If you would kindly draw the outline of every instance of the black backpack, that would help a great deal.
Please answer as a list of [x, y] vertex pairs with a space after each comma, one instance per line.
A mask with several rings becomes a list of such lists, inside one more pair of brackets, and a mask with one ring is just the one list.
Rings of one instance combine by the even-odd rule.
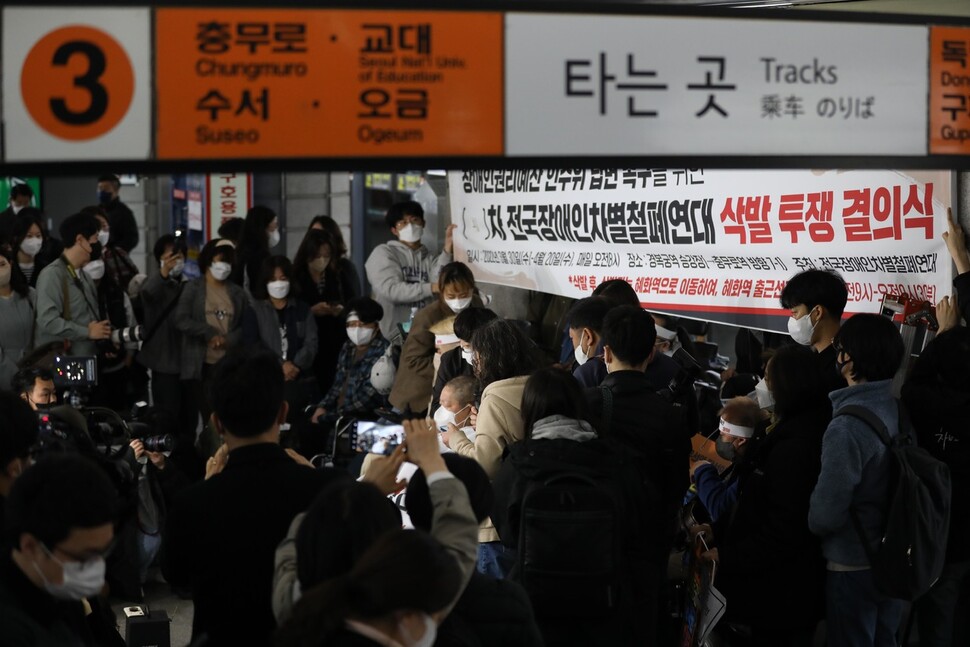
[[945, 559], [951, 508], [951, 480], [948, 466], [917, 446], [902, 405], [899, 409], [899, 434], [891, 438], [883, 421], [870, 410], [858, 405], [849, 405], [837, 410], [833, 416], [849, 415], [866, 423], [890, 450], [890, 496], [885, 530], [877, 548], [873, 551], [855, 511], [851, 511], [853, 522], [867, 553], [876, 587], [889, 597], [913, 601], [929, 590], [941, 574]]
[[617, 497], [611, 489], [583, 473], [567, 472], [529, 486], [521, 504], [518, 551], [518, 562], [513, 575], [527, 591], [538, 617], [582, 619], [608, 617], [619, 604], [619, 576], [622, 566], [620, 511]]

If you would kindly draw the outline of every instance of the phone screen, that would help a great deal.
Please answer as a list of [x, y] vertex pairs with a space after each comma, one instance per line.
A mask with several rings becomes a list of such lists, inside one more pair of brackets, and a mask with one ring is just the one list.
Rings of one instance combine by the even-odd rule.
[[384, 455], [390, 455], [404, 441], [404, 430], [402, 425], [383, 425], [373, 422], [359, 421], [356, 426], [355, 441], [355, 449], [359, 451]]

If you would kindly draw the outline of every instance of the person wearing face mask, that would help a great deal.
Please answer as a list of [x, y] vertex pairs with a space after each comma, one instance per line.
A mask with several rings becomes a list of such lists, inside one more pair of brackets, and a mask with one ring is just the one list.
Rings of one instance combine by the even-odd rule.
[[72, 454], [46, 456], [24, 471], [14, 483], [6, 502], [7, 538], [0, 560], [0, 629], [4, 644], [15, 647], [33, 645], [124, 645], [114, 626], [106, 626], [103, 614], [90, 610], [100, 605], [98, 598], [105, 585], [106, 557], [112, 546], [114, 535], [113, 527], [119, 507], [116, 490], [103, 470], [88, 459]]
[[131, 209], [120, 200], [119, 195], [121, 185], [118, 177], [112, 173], [100, 176], [97, 183], [97, 193], [98, 205], [103, 208], [113, 234], [112, 243], [129, 254], [138, 245], [139, 239], [139, 233], [138, 226]]
[[201, 465], [195, 459], [194, 446], [197, 411], [190, 406], [192, 398], [180, 376], [180, 356], [183, 334], [176, 328], [174, 312], [187, 283], [184, 273], [186, 248], [183, 236], [167, 234], [158, 239], [153, 248], [153, 257], [159, 268], [158, 272], [150, 272], [142, 286], [140, 294], [144, 311], [144, 336], [141, 348], [135, 360], [151, 372], [151, 394], [154, 407], [170, 412], [175, 423], [173, 431], [176, 441], [173, 458], [186, 474], [201, 475]]
[[746, 397], [736, 397], [727, 401], [719, 413], [719, 423], [715, 445], [717, 455], [732, 464], [720, 475], [717, 468], [711, 463], [705, 460], [693, 461], [690, 466], [691, 479], [695, 486], [699, 501], [706, 511], [711, 521], [716, 523], [722, 516], [731, 512], [737, 499], [739, 467], [744, 458], [750, 455], [750, 450], [760, 437], [764, 435], [761, 412], [756, 402]]
[[[692, 449], [691, 438], [695, 428], [688, 424], [684, 409], [659, 395], [644, 372], [655, 353], [656, 326], [649, 313], [635, 306], [617, 306], [608, 313], [603, 322], [603, 355], [609, 374], [598, 388], [586, 389], [586, 395], [598, 430], [603, 437], [615, 439], [641, 458], [642, 477], [654, 487], [657, 493], [657, 505], [652, 514], [656, 522], [653, 546], [649, 559], [653, 569], [645, 583], [651, 601], [647, 607], [651, 610], [645, 617], [648, 635], [654, 636], [659, 619], [652, 610], [662, 608], [660, 601], [665, 590], [666, 564], [674, 542], [681, 503], [689, 484], [689, 457]], [[654, 639], [644, 644], [655, 644]]]
[[428, 410], [433, 391], [434, 375], [435, 336], [430, 329], [437, 323], [453, 317], [470, 307], [484, 307], [476, 293], [474, 277], [467, 265], [457, 262], [446, 264], [438, 276], [438, 299], [416, 313], [403, 348], [394, 384], [389, 397], [390, 404], [402, 412], [408, 407], [414, 412], [423, 412]]
[[604, 317], [616, 304], [604, 297], [594, 296], [578, 300], [568, 314], [568, 334], [574, 348], [573, 374], [583, 387], [599, 386], [606, 374], [606, 368], [602, 356], [602, 343], [601, 330]]
[[44, 248], [50, 246], [41, 211], [29, 207], [24, 209], [16, 216], [13, 227], [12, 249], [15, 253], [15, 260], [31, 287], [35, 287], [41, 270], [49, 264], [57, 255], [51, 256]]
[[57, 403], [57, 396], [52, 374], [50, 370], [39, 367], [21, 369], [13, 378], [11, 386], [13, 391], [19, 394], [21, 399], [35, 411], [41, 411], [48, 410]]
[[298, 250], [293, 262], [293, 294], [309, 306], [316, 322], [319, 344], [312, 371], [316, 378], [317, 390], [315, 396], [319, 397], [329, 389], [333, 382], [338, 356], [346, 338], [342, 313], [345, 306], [349, 301], [359, 296], [359, 282], [352, 263], [341, 255], [341, 243], [325, 231], [313, 229], [308, 231]]
[[271, 255], [271, 249], [279, 244], [281, 237], [277, 215], [271, 208], [258, 205], [249, 209], [245, 218], [239, 240], [236, 247], [236, 260], [230, 278], [232, 282], [244, 288], [250, 294], [259, 281], [263, 261]]
[[292, 296], [291, 289], [292, 264], [285, 256], [271, 256], [264, 261], [260, 281], [253, 289], [254, 302], [244, 318], [243, 325], [244, 340], [248, 344], [261, 344], [279, 358], [285, 381], [286, 398], [292, 412], [302, 412], [308, 404], [315, 401], [315, 381], [312, 370], [317, 351], [318, 335], [315, 320], [308, 305]]
[[101, 228], [98, 234], [98, 238], [102, 251], [101, 259], [104, 263], [107, 272], [123, 290], [127, 291], [130, 282], [140, 271], [131, 259], [127, 251], [116, 243], [116, 236], [113, 235], [106, 210], [103, 206], [96, 205], [83, 208], [82, 212], [89, 213], [97, 218], [100, 224]]
[[180, 379], [189, 381], [187, 387], [191, 395], [192, 409], [202, 415], [203, 425], [208, 424], [211, 413], [207, 395], [207, 385], [217, 362], [225, 356], [227, 350], [240, 344], [243, 339], [242, 321], [248, 304], [246, 294], [240, 287], [229, 280], [236, 257], [232, 243], [220, 239], [208, 241], [200, 252], [197, 260], [202, 276], [186, 284], [176, 306], [174, 314], [175, 328], [182, 336], [180, 363]]
[[780, 299], [782, 307], [789, 310], [788, 330], [791, 337], [798, 344], [811, 347], [816, 353], [830, 392], [848, 385], [835, 369], [836, 355], [832, 342], [839, 330], [848, 295], [846, 284], [840, 275], [833, 270], [820, 270], [812, 269], [801, 272], [790, 279], [783, 290]]
[[34, 321], [36, 310], [36, 292], [28, 286], [26, 279], [13, 262], [13, 257], [7, 253], [0, 251], [0, 390], [10, 390], [11, 380], [18, 371], [17, 362], [25, 355], [33, 350]]
[[420, 242], [425, 228], [424, 209], [416, 202], [403, 202], [392, 205], [385, 216], [386, 224], [396, 239], [375, 248], [365, 263], [366, 276], [377, 299], [384, 309], [385, 316], [381, 323], [381, 329], [384, 336], [396, 345], [402, 344], [403, 340], [398, 325], [408, 322], [413, 308], [423, 308], [439, 291], [438, 275], [442, 267], [452, 261], [454, 225], [449, 225], [446, 230], [443, 251], [436, 257]]
[[[384, 398], [370, 382], [372, 366], [385, 354], [389, 344], [380, 333], [379, 323], [383, 314], [380, 304], [371, 298], [362, 297], [351, 301], [346, 305], [345, 326], [345, 335], [347, 339], [339, 355], [336, 374], [333, 384], [314, 411], [311, 421], [327, 427], [344, 415], [363, 415], [371, 418], [375, 409], [384, 405]], [[302, 438], [300, 451], [311, 456], [317, 453], [325, 447], [324, 433], [318, 428]]]
[[[831, 417], [831, 406], [825, 390], [826, 384], [815, 356], [810, 349], [798, 345], [780, 348], [767, 365], [766, 377], [775, 401], [775, 421], [762, 441], [749, 449], [737, 472], [737, 502], [732, 512], [715, 525], [713, 537], [716, 546], [707, 557], [717, 562], [717, 587], [728, 599], [727, 619], [751, 627], [755, 647], [810, 645], [817, 623], [824, 616], [822, 606], [825, 571], [820, 542], [808, 527], [809, 501], [821, 468], [822, 438]], [[783, 597], [774, 593], [781, 582], [796, 581], [800, 584]]]
[[16, 248], [12, 244], [14, 224], [17, 216], [26, 208], [31, 207], [33, 203], [34, 194], [32, 189], [29, 185], [21, 183], [11, 187], [8, 207], [0, 213], [0, 247], [9, 247], [14, 250]]
[[78, 213], [68, 217], [60, 225], [60, 235], [65, 244], [64, 253], [42, 270], [37, 281], [37, 311], [34, 342], [35, 347], [56, 343], [70, 342], [71, 355], [94, 356], [98, 354], [96, 342], [108, 340], [111, 335], [111, 323], [100, 314], [97, 291], [93, 279], [81, 269], [91, 261], [100, 259], [101, 247], [97, 237], [101, 226], [93, 215]]
[[[447, 434], [451, 425], [463, 430], [470, 441], [474, 441], [474, 429], [471, 425], [471, 416], [476, 400], [477, 382], [473, 376], [460, 376], [448, 381], [441, 393], [440, 405], [434, 412], [433, 418], [438, 434]], [[441, 452], [451, 452], [443, 440], [439, 438]]]
[[469, 307], [456, 315], [454, 320], [453, 329], [459, 343], [458, 347], [452, 349], [442, 354], [436, 377], [433, 391], [431, 408], [436, 411], [439, 407], [441, 395], [446, 384], [457, 377], [463, 376], [474, 377], [473, 360], [471, 341], [474, 332], [489, 322], [497, 318], [497, 314], [488, 308]]

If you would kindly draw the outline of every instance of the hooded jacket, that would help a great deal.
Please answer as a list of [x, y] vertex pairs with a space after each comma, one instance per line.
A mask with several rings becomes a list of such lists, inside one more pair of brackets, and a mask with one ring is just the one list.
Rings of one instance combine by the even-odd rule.
[[397, 325], [408, 321], [411, 315], [411, 308], [421, 308], [429, 302], [432, 296], [431, 282], [436, 281], [442, 266], [452, 261], [452, 255], [443, 251], [436, 257], [432, 258], [430, 251], [423, 245], [414, 250], [396, 239], [375, 248], [365, 263], [365, 270], [375, 298], [385, 311], [381, 323], [381, 333], [392, 343], [400, 344], [400, 336]]

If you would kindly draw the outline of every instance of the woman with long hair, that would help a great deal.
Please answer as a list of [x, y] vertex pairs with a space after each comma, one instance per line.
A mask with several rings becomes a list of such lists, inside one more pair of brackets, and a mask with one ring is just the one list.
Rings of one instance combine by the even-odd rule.
[[262, 263], [271, 254], [270, 250], [280, 242], [280, 236], [278, 219], [276, 213], [270, 208], [258, 205], [249, 209], [242, 227], [242, 232], [236, 247], [236, 261], [231, 277], [232, 281], [250, 291], [258, 281]]
[[18, 372], [17, 362], [33, 349], [33, 336], [36, 307], [36, 295], [19, 268], [15, 265], [13, 254], [0, 250], [0, 390], [10, 390], [12, 377]]

